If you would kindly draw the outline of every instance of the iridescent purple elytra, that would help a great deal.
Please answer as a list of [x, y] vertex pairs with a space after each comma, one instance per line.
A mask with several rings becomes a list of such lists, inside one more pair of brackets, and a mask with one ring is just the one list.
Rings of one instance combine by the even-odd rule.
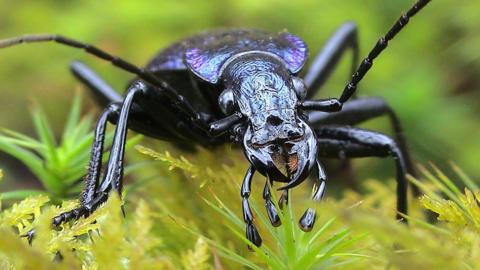
[[305, 42], [298, 37], [287, 32], [281, 32], [277, 34], [273, 34], [265, 31], [253, 29], [243, 29], [239, 30], [225, 30], [203, 33], [174, 44], [161, 52], [147, 67], [149, 69], [153, 68], [174, 70], [173, 69], [181, 70], [188, 69], [200, 78], [211, 83], [217, 83], [223, 66], [231, 57], [242, 52], [257, 51], [270, 53], [277, 56], [284, 61], [287, 67], [291, 73], [298, 73], [306, 62], [308, 51]]

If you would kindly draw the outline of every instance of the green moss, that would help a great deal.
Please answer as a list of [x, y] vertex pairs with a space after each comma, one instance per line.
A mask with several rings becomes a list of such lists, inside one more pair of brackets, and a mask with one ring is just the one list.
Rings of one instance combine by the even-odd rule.
[[[0, 229], [3, 237], [0, 243], [0, 265], [7, 269], [261, 269], [476, 269], [480, 260], [478, 229], [480, 217], [478, 190], [470, 191], [467, 187], [463, 193], [435, 167], [432, 173], [422, 168], [424, 181], [412, 179], [425, 193], [420, 199], [412, 199], [413, 212], [409, 218], [410, 226], [404, 226], [393, 219], [394, 211], [394, 186], [381, 184], [372, 180], [365, 185], [370, 192], [362, 195], [351, 191], [346, 192], [341, 200], [330, 198], [316, 207], [320, 214], [314, 232], [303, 233], [297, 226], [298, 212], [308, 207], [308, 202], [300, 198], [292, 200], [281, 214], [283, 225], [277, 228], [271, 227], [264, 213], [262, 198], [253, 196], [252, 203], [264, 242], [261, 248], [253, 247], [253, 252], [248, 251], [238, 198], [230, 194], [238, 189], [241, 176], [236, 174], [236, 166], [223, 164], [210, 167], [203, 167], [215, 153], [202, 151], [189, 158], [167, 153], [161, 154], [144, 147], [137, 147], [140, 151], [158, 159], [160, 167], [179, 170], [166, 174], [178, 175], [173, 181], [182, 181], [197, 192], [193, 196], [198, 213], [187, 203], [179, 206], [184, 211], [176, 211], [175, 197], [190, 191], [172, 187], [177, 191], [166, 196], [155, 196], [138, 199], [137, 195], [155, 193], [154, 185], [161, 187], [162, 183], [152, 182], [127, 197], [127, 217], [123, 219], [119, 197], [113, 195], [106, 204], [89, 217], [70, 224], [63, 224], [60, 230], [51, 230], [50, 225], [52, 216], [74, 207], [75, 202], [67, 201], [60, 207], [49, 204], [49, 199], [45, 195], [30, 197], [4, 210], [0, 216]], [[438, 215], [438, 222], [427, 223], [420, 208], [431, 210]], [[36, 237], [31, 246], [20, 236], [33, 228], [37, 229]], [[236, 158], [236, 153], [226, 150], [223, 157]]]

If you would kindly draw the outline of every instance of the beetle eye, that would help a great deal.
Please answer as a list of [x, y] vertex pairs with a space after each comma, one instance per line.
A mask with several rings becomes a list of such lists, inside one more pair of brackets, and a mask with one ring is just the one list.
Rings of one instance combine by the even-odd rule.
[[307, 91], [304, 83], [303, 80], [297, 77], [293, 77], [292, 79], [294, 88], [297, 96], [299, 100], [303, 100], [306, 96]]
[[235, 102], [233, 93], [231, 89], [225, 89], [220, 95], [218, 99], [219, 106], [222, 112], [227, 115], [233, 113], [235, 105]]

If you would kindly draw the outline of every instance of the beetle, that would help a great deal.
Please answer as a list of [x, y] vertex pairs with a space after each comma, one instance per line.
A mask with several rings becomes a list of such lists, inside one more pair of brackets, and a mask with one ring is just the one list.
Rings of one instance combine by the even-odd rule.
[[[136, 75], [122, 97], [82, 62], [72, 62], [71, 71], [95, 95], [96, 99], [105, 109], [97, 121], [88, 169], [78, 207], [55, 217], [52, 222], [55, 226], [90, 214], [106, 201], [110, 192], [122, 192], [125, 142], [128, 129], [162, 140], [166, 140], [183, 145], [214, 146], [229, 143], [241, 146], [250, 165], [243, 180], [241, 191], [243, 215], [248, 240], [258, 247], [263, 242], [255, 225], [249, 202], [252, 178], [257, 171], [267, 178], [263, 194], [267, 213], [272, 226], [279, 226], [281, 222], [271, 195], [270, 186], [273, 182], [284, 182], [280, 205], [289, 199], [286, 191], [303, 182], [311, 173], [316, 173], [313, 201], [320, 201], [324, 195], [327, 177], [319, 158], [347, 158], [373, 156], [393, 157], [397, 173], [397, 219], [407, 212], [407, 185], [405, 174], [413, 171], [399, 121], [392, 109], [382, 99], [370, 97], [350, 99], [354, 94], [358, 84], [371, 68], [373, 62], [416, 13], [428, 4], [431, 0], [418, 0], [407, 12], [403, 14], [376, 44], [365, 59], [356, 68], [358, 55], [357, 28], [354, 23], [345, 23], [336, 31], [313, 61], [303, 78], [299, 74], [307, 60], [308, 48], [302, 39], [288, 32], [272, 33], [254, 29], [234, 29], [205, 32], [182, 40], [159, 52], [145, 67], [141, 68], [91, 45], [58, 35], [30, 35], [0, 40], [0, 49], [24, 43], [51, 42], [83, 50], [89, 54], [110, 62], [115, 66]], [[311, 99], [326, 81], [342, 55], [347, 50], [353, 50], [352, 76], [339, 98]], [[396, 134], [396, 140], [379, 133], [350, 126], [381, 115], [389, 115]], [[108, 162], [102, 175], [101, 171], [106, 125], [112, 122], [116, 127]], [[310, 231], [315, 223], [316, 215], [314, 208], [308, 208], [299, 220], [300, 229]]]

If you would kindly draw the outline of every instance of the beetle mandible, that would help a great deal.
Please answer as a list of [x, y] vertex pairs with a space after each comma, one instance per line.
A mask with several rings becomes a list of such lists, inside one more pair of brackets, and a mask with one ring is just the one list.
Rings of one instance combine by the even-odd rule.
[[[365, 59], [355, 69], [358, 56], [356, 24], [346, 23], [337, 30], [314, 60], [303, 79], [298, 76], [307, 59], [307, 46], [300, 38], [287, 32], [275, 34], [253, 29], [222, 30], [207, 32], [184, 39], [159, 52], [143, 69], [91, 45], [58, 35], [31, 35], [0, 40], [0, 49], [24, 43], [53, 42], [83, 50], [137, 76], [128, 86], [123, 98], [82, 62], [74, 62], [71, 66], [72, 73], [92, 91], [98, 101], [105, 109], [97, 121], [89, 166], [79, 206], [54, 218], [53, 223], [56, 227], [63, 222], [89, 215], [107, 199], [110, 191], [121, 193], [124, 162], [124, 148], [128, 128], [151, 137], [175, 142], [208, 146], [230, 143], [240, 144], [250, 165], [244, 178], [241, 191], [243, 215], [246, 226], [246, 238], [259, 247], [262, 241], [254, 222], [249, 200], [252, 177], [256, 171], [267, 177], [263, 195], [268, 216], [273, 226], [281, 224], [269, 190], [269, 182], [284, 182], [282, 200], [287, 200], [286, 190], [301, 184], [314, 170], [317, 176], [312, 200], [319, 201], [324, 195], [327, 176], [317, 157], [329, 158], [377, 156], [394, 158], [397, 172], [397, 217], [407, 213], [407, 185], [405, 174], [412, 170], [410, 161], [397, 117], [387, 104], [380, 98], [358, 98], [349, 100], [377, 57], [416, 13], [431, 1], [418, 0], [378, 41]], [[327, 79], [343, 53], [353, 49], [354, 67], [351, 79], [346, 85], [340, 97], [316, 100], [310, 99]], [[397, 136], [396, 141], [382, 134], [349, 126], [381, 115], [389, 115]], [[117, 126], [105, 171], [101, 176], [102, 156], [107, 121]], [[315, 210], [309, 207], [300, 219], [299, 224], [302, 230], [311, 231], [316, 218]]]

